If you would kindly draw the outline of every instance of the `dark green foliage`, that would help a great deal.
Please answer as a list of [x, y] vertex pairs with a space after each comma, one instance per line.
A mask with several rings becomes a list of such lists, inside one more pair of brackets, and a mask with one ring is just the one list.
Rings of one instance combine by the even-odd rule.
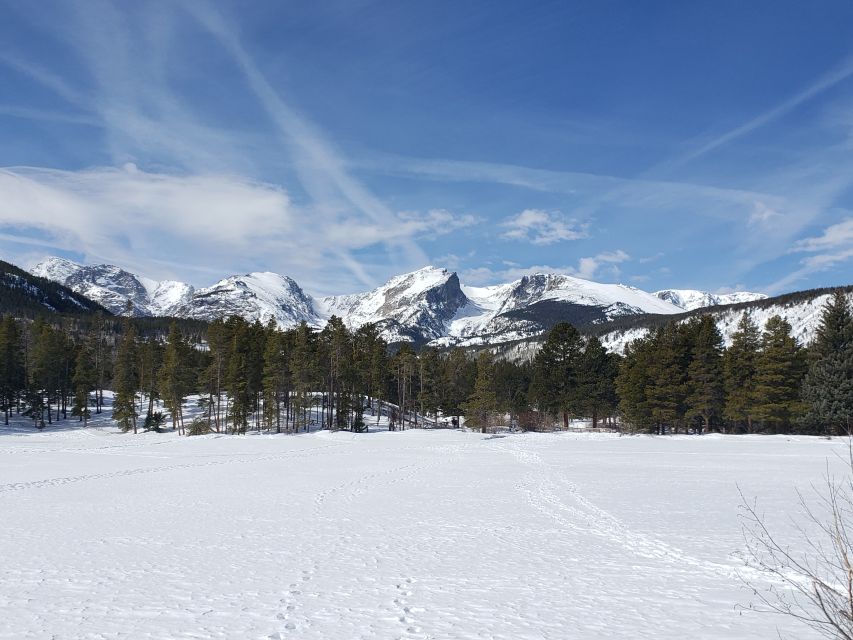
[[445, 415], [458, 417], [464, 414], [463, 405], [473, 391], [476, 374], [476, 364], [462, 348], [454, 348], [445, 359], [445, 369], [443, 379], [444, 390], [443, 395], [442, 410]]
[[137, 336], [135, 328], [128, 322], [126, 326], [126, 330], [119, 344], [115, 361], [115, 371], [113, 381], [114, 398], [113, 403], [113, 418], [125, 432], [132, 430], [136, 434], [138, 427], [137, 422], [138, 414], [136, 406], [136, 396], [139, 386], [139, 372]]
[[559, 323], [554, 326], [534, 360], [533, 367], [533, 374], [530, 390], [531, 402], [542, 412], [557, 416], [562, 414], [563, 426], [567, 429], [570, 415], [580, 415], [583, 405], [579, 376], [582, 364], [583, 344], [580, 334], [573, 326], [567, 323]]
[[468, 400], [463, 406], [466, 425], [485, 433], [490, 427], [494, 427], [497, 416], [498, 403], [495, 391], [494, 374], [494, 367], [490, 353], [482, 350], [477, 359], [477, 373], [473, 392]]
[[4, 316], [0, 322], [0, 408], [4, 415], [4, 423], [8, 426], [10, 414], [14, 409], [17, 400], [26, 387], [23, 353], [23, 338], [20, 328], [11, 316]]
[[803, 400], [808, 404], [803, 423], [806, 428], [821, 433], [849, 434], [853, 425], [853, 321], [847, 296], [838, 290], [824, 308], [814, 342], [809, 351], [810, 366], [803, 385]]
[[197, 377], [191, 367], [193, 353], [191, 348], [186, 342], [178, 329], [177, 324], [173, 324], [170, 330], [163, 355], [162, 365], [157, 372], [159, 394], [171, 416], [173, 426], [181, 435], [184, 431], [183, 406], [185, 399], [195, 388], [195, 381]]
[[72, 409], [72, 415], [77, 416], [86, 426], [91, 415], [90, 404], [91, 393], [97, 388], [97, 371], [95, 363], [95, 349], [90, 339], [86, 340], [78, 347], [76, 356], [74, 374], [72, 380], [74, 396], [74, 401]]
[[579, 370], [579, 380], [582, 414], [591, 418], [593, 428], [597, 428], [600, 418], [612, 416], [615, 412], [618, 402], [615, 383], [618, 372], [620, 359], [617, 355], [608, 353], [598, 338], [593, 336], [587, 342], [582, 355]]
[[652, 387], [653, 381], [651, 376], [652, 366], [656, 355], [654, 341], [650, 339], [640, 339], [632, 342], [627, 346], [615, 383], [619, 401], [619, 409], [626, 424], [630, 429], [651, 431], [656, 426], [654, 422], [647, 397], [647, 390]]
[[755, 391], [755, 379], [761, 340], [760, 331], [748, 314], [744, 313], [732, 338], [732, 344], [726, 351], [724, 357], [724, 385], [725, 401], [723, 413], [725, 419], [736, 428], [746, 427], [747, 432], [753, 431], [753, 414]]
[[774, 316], [768, 320], [762, 336], [761, 348], [756, 367], [753, 416], [762, 426], [776, 432], [786, 432], [803, 412], [804, 406], [800, 399], [800, 392], [806, 363], [804, 351], [790, 334], [791, 326], [779, 316]]
[[691, 418], [697, 417], [702, 419], [702, 429], [709, 431], [712, 425], [712, 421], [716, 422], [721, 416], [724, 404], [723, 347], [723, 339], [713, 319], [709, 316], [703, 316], [695, 322], [691, 359], [687, 369], [687, 396], [685, 400], [687, 406], [686, 417]]
[[99, 313], [110, 314], [98, 304], [64, 286], [44, 278], [35, 276], [7, 262], [0, 261], [0, 314], [13, 314], [19, 318], [34, 318], [47, 313], [56, 313], [78, 315]]

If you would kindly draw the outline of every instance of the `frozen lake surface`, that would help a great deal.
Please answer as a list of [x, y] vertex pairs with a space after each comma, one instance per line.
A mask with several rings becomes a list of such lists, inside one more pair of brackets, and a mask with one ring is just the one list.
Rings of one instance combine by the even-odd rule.
[[794, 531], [788, 516], [797, 513], [795, 489], [819, 481], [846, 442], [802, 437], [622, 437], [606, 434], [529, 434], [495, 437], [452, 431], [179, 437], [172, 433], [129, 435], [96, 426], [32, 433], [28, 429], [0, 430], [0, 638], [302, 638], [331, 639], [382, 638], [625, 639], [776, 638], [778, 629], [800, 639], [813, 637], [788, 619], [744, 610], [751, 598], [737, 576], [742, 566], [735, 554], [744, 547], [738, 517], [738, 484], [746, 495], [757, 497], [771, 524], [784, 538]]

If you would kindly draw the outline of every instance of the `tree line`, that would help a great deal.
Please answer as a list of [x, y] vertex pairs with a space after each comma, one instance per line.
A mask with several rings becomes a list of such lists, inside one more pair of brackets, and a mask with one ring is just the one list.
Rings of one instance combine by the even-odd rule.
[[99, 318], [87, 323], [49, 316], [30, 321], [4, 316], [0, 322], [0, 410], [7, 425], [12, 414], [27, 415], [36, 427], [71, 418], [85, 423], [105, 406], [105, 390], [112, 391], [112, 417], [124, 431], [159, 430], [169, 425], [181, 434], [244, 433], [250, 429], [289, 433], [321, 428], [366, 431], [371, 420], [386, 417], [391, 428], [456, 426], [462, 416], [467, 426], [483, 430], [512, 425], [525, 430], [566, 429], [573, 418], [589, 419], [594, 428], [602, 425], [652, 433], [757, 432], [847, 433], [853, 412], [853, 323], [846, 295], [839, 291], [825, 307], [814, 343], [804, 348], [791, 336], [791, 327], [777, 315], [760, 328], [745, 312], [728, 349], [710, 315], [667, 324], [628, 345], [624, 357], [606, 351], [597, 336], [584, 337], [569, 323], [556, 324], [531, 362], [497, 361], [487, 349], [474, 356], [460, 348], [443, 351], [428, 347], [415, 352], [409, 344], [392, 351], [374, 324], [351, 329], [335, 316], [319, 331], [304, 324], [287, 330], [234, 317], [209, 323], [205, 328], [178, 322], [152, 324], [136, 319]]

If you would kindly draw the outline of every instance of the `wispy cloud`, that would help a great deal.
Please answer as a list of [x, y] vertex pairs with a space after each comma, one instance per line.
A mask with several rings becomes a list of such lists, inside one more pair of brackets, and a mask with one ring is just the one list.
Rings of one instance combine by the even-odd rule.
[[419, 237], [444, 234], [476, 222], [471, 215], [457, 215], [445, 210], [394, 214], [385, 226], [366, 226], [361, 218], [336, 220], [334, 225], [304, 223], [309, 214], [293, 203], [285, 190], [279, 186], [228, 174], [184, 175], [145, 172], [130, 163], [121, 169], [99, 168], [79, 172], [24, 168], [0, 168], [0, 240], [83, 255], [87, 260], [116, 263], [154, 277], [189, 278], [197, 284], [207, 284], [212, 255], [218, 256], [219, 276], [229, 275], [225, 268], [244, 271], [270, 267], [294, 276], [314, 293], [342, 293], [357, 285], [342, 279], [337, 261], [341, 252], [348, 254], [387, 241], [413, 242]]
[[537, 209], [527, 209], [506, 220], [499, 225], [507, 230], [500, 235], [503, 239], [526, 241], [538, 245], [546, 245], [588, 237], [586, 226], [566, 217], [558, 211], [550, 212]]
[[821, 235], [814, 237], [806, 238], [798, 241], [794, 247], [795, 251], [818, 251], [830, 249], [835, 249], [846, 246], [853, 246], [853, 217], [846, 219], [839, 223], [830, 226], [825, 229]]
[[[349, 289], [371, 286], [391, 272], [406, 269], [429, 261], [416, 238], [428, 238], [471, 224], [472, 218], [438, 210], [399, 214], [353, 176], [344, 157], [318, 125], [303, 115], [269, 80], [243, 44], [232, 19], [221, 14], [219, 8], [205, 2], [135, 6], [126, 12], [110, 2], [94, 0], [58, 8], [60, 14], [47, 21], [38, 11], [21, 15], [37, 24], [32, 25], [66, 49], [82, 73], [74, 84], [36, 61], [0, 52], [0, 62], [52, 92], [73, 108], [82, 123], [99, 127], [109, 156], [116, 167], [131, 161], [165, 178], [224, 176], [243, 183], [269, 186], [269, 180], [254, 180], [248, 176], [270, 174], [273, 167], [285, 167], [288, 204], [269, 211], [280, 218], [266, 227], [288, 227], [288, 238], [305, 237], [310, 243], [290, 254], [281, 253], [272, 263], [301, 276], [300, 265], [313, 276]], [[188, 34], [205, 38], [241, 78], [261, 117], [245, 130], [217, 119], [187, 92], [178, 92], [180, 75], [191, 71], [177, 52]], [[18, 117], [49, 119], [55, 114], [0, 104], [0, 108]], [[369, 262], [355, 253], [368, 245], [378, 249]], [[297, 256], [317, 255], [318, 245], [323, 260], [310, 266]], [[201, 261], [205, 248], [187, 248]], [[232, 220], [239, 220], [240, 208], [232, 209]], [[241, 260], [223, 269], [236, 269]], [[275, 185], [283, 196], [285, 188]], [[198, 241], [186, 236], [187, 243]]]
[[[348, 172], [343, 158], [317, 127], [284, 100], [264, 75], [222, 15], [212, 6], [203, 2], [188, 4], [191, 12], [231, 55], [243, 73], [249, 86], [274, 124], [283, 141], [295, 146], [297, 168], [302, 178], [302, 182], [315, 201], [322, 202], [328, 199], [330, 191], [366, 216], [376, 225], [388, 225], [394, 223], [394, 213], [378, 198]], [[417, 244], [408, 239], [397, 238], [392, 250], [402, 250], [409, 261], [426, 262], [426, 255]], [[357, 273], [366, 284], [371, 284], [371, 278], [358, 268]]]
[[802, 239], [796, 242], [791, 251], [793, 253], [814, 253], [800, 260], [800, 267], [791, 273], [778, 280], [768, 287], [768, 291], [775, 293], [783, 290], [812, 273], [829, 270], [850, 260], [853, 256], [853, 217], [849, 217], [838, 223], [826, 227], [820, 235]]
[[669, 168], [686, 163], [734, 141], [784, 116], [806, 102], [837, 85], [853, 75], [853, 56], [847, 56], [836, 67], [823, 74], [806, 87], [774, 107], [764, 112], [744, 123], [718, 136], [668, 164]]

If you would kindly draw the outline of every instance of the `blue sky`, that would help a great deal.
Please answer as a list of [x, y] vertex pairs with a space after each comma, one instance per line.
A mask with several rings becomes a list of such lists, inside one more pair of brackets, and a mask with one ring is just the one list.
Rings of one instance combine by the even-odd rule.
[[313, 294], [344, 293], [372, 287], [395, 274], [432, 264], [456, 270], [469, 285], [503, 282], [533, 271], [553, 271], [656, 289], [756, 290], [771, 293], [853, 282], [853, 3], [846, 2], [414, 2], [361, 0], [312, 2], [23, 2], [0, 2], [0, 257], [27, 267], [47, 255], [118, 264], [147, 275], [205, 285], [232, 273], [266, 269], [291, 275]]

